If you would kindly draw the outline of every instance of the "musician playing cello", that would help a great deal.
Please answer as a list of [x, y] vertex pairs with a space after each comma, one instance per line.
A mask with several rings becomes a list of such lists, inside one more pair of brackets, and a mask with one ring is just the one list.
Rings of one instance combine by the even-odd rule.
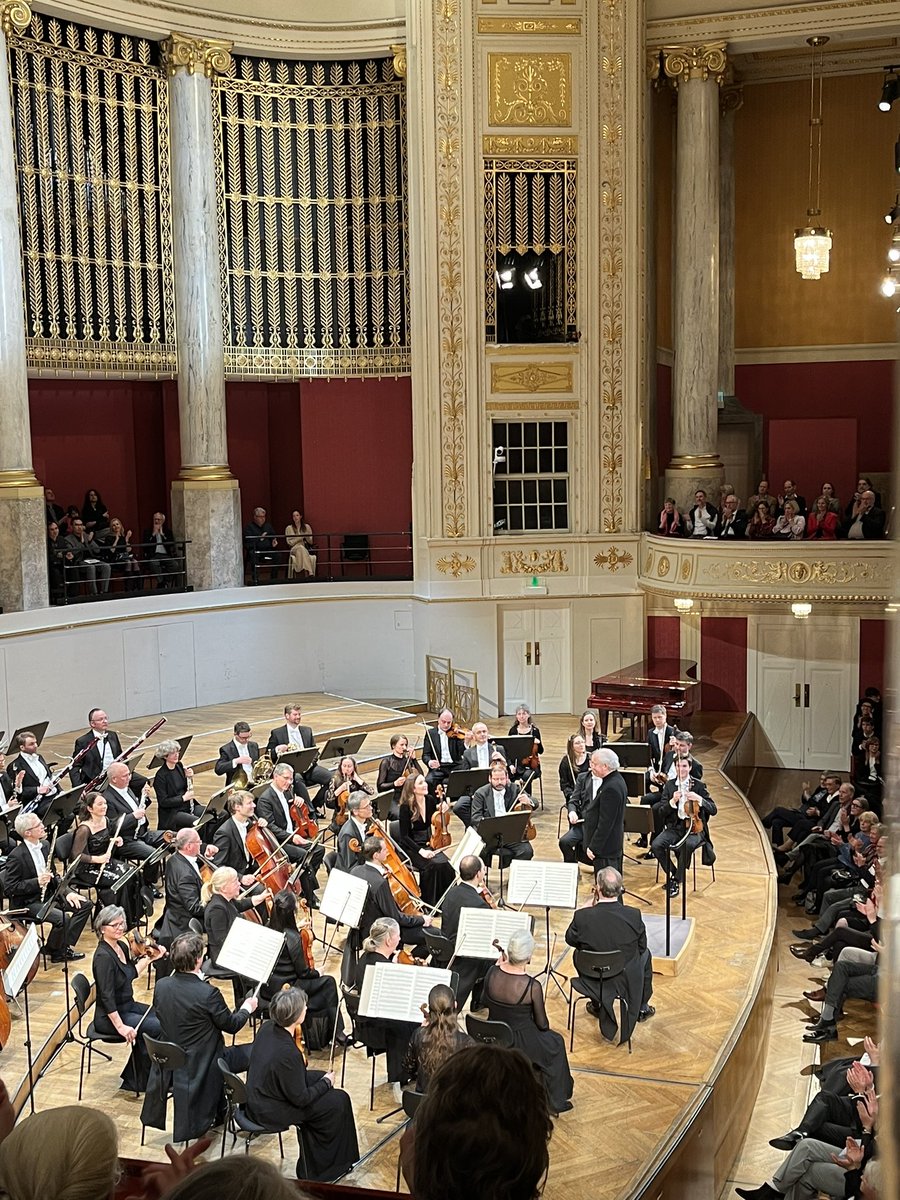
[[351, 869], [350, 874], [364, 880], [370, 886], [357, 933], [360, 938], [366, 938], [374, 921], [382, 917], [390, 918], [397, 923], [403, 943], [418, 946], [425, 945], [425, 939], [421, 929], [432, 924], [432, 918], [419, 915], [410, 915], [400, 911], [392, 893], [385, 863], [388, 857], [388, 844], [384, 839], [374, 836], [365, 838], [362, 849], [364, 863]]
[[265, 822], [292, 865], [303, 863], [300, 879], [304, 897], [311, 908], [318, 907], [315, 891], [317, 885], [316, 874], [325, 856], [325, 851], [321, 843], [313, 845], [313, 841], [294, 831], [294, 822], [290, 809], [293, 796], [294, 770], [289, 764], [279, 764], [274, 767], [270, 784], [256, 799], [256, 812]]

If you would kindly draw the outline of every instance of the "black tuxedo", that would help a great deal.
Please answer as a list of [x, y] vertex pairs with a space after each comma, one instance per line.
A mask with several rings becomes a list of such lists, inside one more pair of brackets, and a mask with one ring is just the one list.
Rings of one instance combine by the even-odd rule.
[[627, 801], [627, 786], [624, 778], [619, 771], [612, 771], [604, 777], [596, 796], [592, 796], [594, 777], [590, 771], [579, 777], [573, 799], [578, 798], [580, 788], [589, 801], [583, 808], [584, 816], [584, 851], [591, 850], [594, 856], [590, 861], [595, 870], [605, 866], [612, 866], [621, 871], [623, 858], [624, 826], [624, 814]]
[[202, 920], [204, 911], [201, 899], [202, 882], [199, 872], [183, 854], [175, 852], [167, 860], [165, 869], [166, 903], [153, 934], [168, 947], [177, 935], [190, 932], [189, 922], [193, 917]]
[[[503, 814], [498, 813], [495, 805], [492, 785], [488, 783], [473, 793], [471, 814], [473, 827], [477, 828], [483, 821]], [[501, 859], [506, 862], [512, 859], [528, 860], [534, 857], [531, 843], [526, 840], [516, 842], [504, 843], [500, 850]], [[525, 792], [521, 792], [514, 784], [507, 784], [503, 794], [507, 813], [511, 811], [515, 803], [524, 798], [527, 802], [531, 799]], [[497, 848], [486, 845], [481, 854], [483, 861], [489, 865]]]
[[219, 851], [215, 858], [216, 867], [231, 867], [240, 875], [256, 872], [256, 865], [245, 846], [233, 817], [229, 817], [218, 828], [213, 837], [213, 843]]
[[[7, 766], [6, 771], [10, 780], [14, 783], [16, 775], [21, 771], [25, 771], [19, 798], [22, 806], [32, 805], [33, 809], [39, 816], [43, 816], [49, 807], [50, 799], [59, 792], [59, 784], [53, 792], [39, 795], [38, 789], [40, 785], [39, 778], [21, 754], [17, 754]], [[38, 759], [48, 771], [48, 776], [52, 774], [43, 756], [38, 754]]]
[[[463, 908], [485, 909], [490, 908], [485, 899], [468, 883], [459, 882], [446, 894], [441, 910], [441, 932], [451, 943], [455, 951], [460, 914]], [[457, 991], [457, 1009], [462, 1008], [470, 994], [474, 992], [476, 1007], [481, 991], [481, 983], [490, 965], [489, 959], [468, 958], [463, 955], [455, 958], [453, 965], [459, 976], [459, 983]]]
[[[646, 931], [640, 910], [615, 901], [577, 909], [565, 934], [566, 942], [577, 949], [603, 952], [619, 950], [624, 954], [626, 979], [628, 986], [629, 1016], [634, 1020], [639, 1009], [648, 1006], [652, 993], [652, 959], [648, 949]], [[578, 977], [597, 1003], [603, 1003], [602, 981]]]
[[729, 519], [723, 508], [720, 518], [720, 523], [715, 537], [720, 539], [745, 538], [749, 518], [747, 512], [742, 509], [737, 509]]
[[[458, 765], [463, 755], [465, 747], [464, 739], [451, 737], [447, 739], [451, 761], [447, 764], [442, 761], [441, 745], [439, 732], [435, 726], [426, 730], [423, 742], [421, 761], [428, 771], [426, 778], [430, 791], [433, 791], [437, 784], [446, 783], [447, 777]], [[438, 760], [441, 764], [437, 769], [427, 766], [431, 760]]]
[[401, 943], [423, 945], [424, 937], [421, 931], [424, 924], [424, 918], [420, 916], [410, 916], [400, 911], [392, 894], [387, 876], [371, 863], [364, 863], [353, 868], [349, 874], [364, 880], [369, 886], [368, 896], [364, 905], [358, 929], [359, 940], [366, 938], [374, 921], [380, 917], [390, 917], [397, 921], [400, 928]]
[[[266, 748], [273, 761], [277, 761], [277, 747], [291, 744], [287, 723], [271, 730], [269, 740]], [[301, 724], [296, 727], [305, 749], [310, 749], [315, 745], [314, 736], [311, 726]]]
[[[466, 748], [454, 766], [453, 770], [472, 770], [483, 769], [478, 762], [478, 747], [474, 744]], [[506, 762], [506, 758], [502, 745], [492, 745], [490, 738], [486, 744], [488, 751], [488, 767], [493, 758], [498, 755]], [[451, 745], [455, 739], [451, 739]]]
[[663, 747], [661, 753], [658, 740], [656, 728], [652, 726], [648, 732], [647, 741], [650, 753], [650, 768], [651, 772], [659, 773], [660, 763], [667, 753], [666, 748], [670, 740], [676, 733], [675, 727], [667, 723], [663, 731]]
[[[322, 809], [324, 801], [324, 793], [331, 780], [331, 773], [325, 768], [315, 762], [303, 775], [295, 771], [294, 780], [295, 793], [308, 803], [313, 803], [316, 809]], [[277, 746], [291, 745], [287, 724], [271, 730], [269, 740], [266, 748], [273, 762], [277, 762]], [[304, 748], [309, 749], [315, 745], [315, 737], [311, 726], [301, 724], [297, 726]], [[314, 801], [311, 801], [306, 785], [315, 786], [319, 788]]]
[[[38, 881], [38, 874], [31, 852], [23, 840], [15, 846], [8, 855], [0, 876], [5, 894], [14, 908], [25, 907], [31, 917], [35, 917], [44, 904], [43, 890]], [[63, 897], [58, 897], [43, 919], [53, 926], [47, 940], [47, 949], [55, 956], [61, 954], [65, 948], [75, 946], [91, 914], [91, 905], [86, 903], [77, 908], [71, 905]], [[41, 845], [46, 860], [49, 853], [49, 843], [45, 840]], [[47, 896], [53, 895], [54, 884], [52, 880], [47, 890]]]
[[279, 793], [272, 783], [256, 799], [256, 814], [259, 819], [263, 819], [291, 862], [304, 864], [301, 882], [308, 903], [313, 899], [316, 873], [325, 856], [324, 846], [320, 843], [310, 850], [311, 841], [303, 845], [290, 842], [284, 844], [289, 832], [293, 831], [293, 823], [287, 824]]
[[219, 757], [214, 769], [215, 774], [224, 776], [226, 786], [230, 785], [236, 772], [233, 762], [238, 757], [248, 756], [251, 760], [251, 767], [245, 768], [248, 779], [252, 778], [252, 766], [260, 757], [259, 745], [251, 739], [244, 748], [233, 740], [219, 748]]
[[[99, 742], [91, 747], [77, 765], [73, 766], [69, 772], [72, 786], [86, 785], [101, 775], [103, 770], [101, 754], [101, 746]], [[112, 730], [107, 730], [103, 736], [92, 729], [74, 741], [73, 756], [78, 754], [96, 738], [104, 737], [114, 758], [118, 758], [122, 753], [122, 747], [118, 734]], [[132, 777], [132, 786], [139, 792], [147, 780], [142, 775], [135, 773]]]
[[[354, 867], [362, 865], [364, 861], [362, 854], [362, 846], [365, 839], [365, 834], [361, 834], [352, 817], [348, 817], [347, 821], [340, 827], [337, 842], [337, 859], [334, 865], [338, 869], [350, 873]], [[360, 850], [353, 850], [350, 846], [351, 840], [359, 841]]]
[[[677, 807], [673, 807], [670, 801], [676, 795], [677, 789], [671, 780], [663, 790], [664, 799], [657, 806], [663, 826], [662, 831], [656, 834], [651, 843], [651, 856], [656, 857], [669, 879], [683, 879], [686, 867], [696, 849], [705, 841], [711, 845], [708, 828], [709, 818], [717, 813], [717, 807], [705, 785], [693, 776], [689, 782], [689, 790], [699, 796], [701, 801], [700, 815], [702, 822], [702, 832], [687, 833], [685, 818], [679, 817]], [[677, 863], [673, 863], [670, 852], [677, 847]]]

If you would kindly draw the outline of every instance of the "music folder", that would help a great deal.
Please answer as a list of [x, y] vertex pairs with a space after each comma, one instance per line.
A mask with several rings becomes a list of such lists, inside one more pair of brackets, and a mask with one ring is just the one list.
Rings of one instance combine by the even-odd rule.
[[42, 721], [28, 725], [24, 725], [16, 729], [11, 736], [9, 744], [9, 749], [12, 755], [18, 754], [19, 750], [16, 740], [21, 733], [30, 732], [34, 734], [38, 747], [41, 745], [50, 723], [49, 721]]
[[499, 940], [504, 949], [510, 936], [521, 929], [532, 933], [535, 918], [530, 914], [517, 911], [465, 907], [460, 909], [458, 929], [455, 942], [455, 952], [459, 957], [497, 960], [500, 952], [493, 945], [494, 938]]
[[[173, 740], [177, 741], [179, 748], [179, 760], [183, 761], [186, 752], [193, 739], [193, 735], [187, 735]], [[163, 765], [164, 759], [155, 753], [148, 767], [148, 770], [155, 770]]]
[[262, 984], [268, 980], [277, 961], [285, 939], [282, 933], [246, 920], [236, 920], [232, 924], [216, 960], [216, 966], [252, 980]]
[[510, 905], [562, 908], [574, 909], [577, 901], [578, 875], [578, 863], [550, 862], [533, 860], [514, 860], [510, 865], [506, 902]]
[[82, 784], [61, 793], [52, 798], [43, 819], [45, 825], [49, 826], [68, 817], [72, 816], [77, 808], [86, 785]]
[[359, 1005], [359, 1015], [421, 1024], [423, 1017], [421, 1006], [427, 1002], [430, 991], [437, 983], [452, 986], [453, 973], [447, 969], [431, 967], [420, 967], [386, 962], [367, 966], [364, 976]]
[[287, 751], [278, 757], [276, 765], [286, 764], [291, 766], [296, 774], [305, 774], [315, 763], [320, 755], [317, 748], [313, 747], [300, 750]]
[[646, 742], [615, 742], [608, 747], [616, 753], [622, 767], [633, 768], [648, 768], [650, 764], [650, 745]]
[[499, 845], [506, 845], [523, 841], [525, 836], [525, 830], [532, 811], [515, 811], [504, 815], [485, 819], [478, 825], [478, 833], [488, 850], [495, 849]]

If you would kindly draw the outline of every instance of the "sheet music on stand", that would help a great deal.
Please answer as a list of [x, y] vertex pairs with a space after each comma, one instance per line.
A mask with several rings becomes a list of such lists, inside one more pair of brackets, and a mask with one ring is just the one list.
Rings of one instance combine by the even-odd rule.
[[574, 909], [577, 903], [578, 873], [578, 863], [547, 862], [536, 860], [514, 860], [510, 865], [506, 902], [511, 905], [525, 905], [550, 908], [565, 908]]
[[451, 970], [391, 963], [368, 965], [365, 972], [359, 1006], [359, 1013], [363, 1016], [418, 1023], [422, 1022], [421, 1005], [427, 1002], [431, 989], [438, 984], [451, 986], [452, 974]]
[[23, 986], [30, 970], [40, 952], [40, 946], [36, 924], [30, 924], [27, 929], [25, 935], [17, 948], [7, 968], [2, 973], [3, 985], [7, 996], [14, 998]]
[[456, 953], [462, 957], [497, 960], [499, 953], [492, 943], [496, 937], [504, 947], [511, 935], [521, 930], [532, 932], [534, 920], [532, 915], [527, 913], [477, 908], [461, 908], [459, 916], [459, 923], [455, 943]]
[[216, 966], [260, 983], [266, 982], [270, 976], [284, 944], [284, 934], [245, 920], [235, 920], [231, 927], [216, 960]]
[[324, 891], [319, 902], [319, 910], [323, 915], [352, 928], [358, 928], [369, 890], [369, 884], [363, 879], [338, 869], [333, 869], [330, 874]]
[[459, 874], [459, 864], [463, 858], [470, 855], [479, 856], [484, 848], [485, 844], [474, 827], [469, 827], [453, 849], [453, 853], [449, 856], [449, 860], [455, 872]]

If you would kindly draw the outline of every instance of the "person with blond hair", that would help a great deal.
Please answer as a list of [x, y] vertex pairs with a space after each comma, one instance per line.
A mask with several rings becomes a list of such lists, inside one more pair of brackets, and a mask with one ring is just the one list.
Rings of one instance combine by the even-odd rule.
[[51, 1109], [34, 1114], [14, 1127], [0, 1146], [0, 1191], [7, 1200], [104, 1200], [113, 1195], [119, 1174], [117, 1130], [113, 1120], [105, 1113], [85, 1105], [70, 1105]]

